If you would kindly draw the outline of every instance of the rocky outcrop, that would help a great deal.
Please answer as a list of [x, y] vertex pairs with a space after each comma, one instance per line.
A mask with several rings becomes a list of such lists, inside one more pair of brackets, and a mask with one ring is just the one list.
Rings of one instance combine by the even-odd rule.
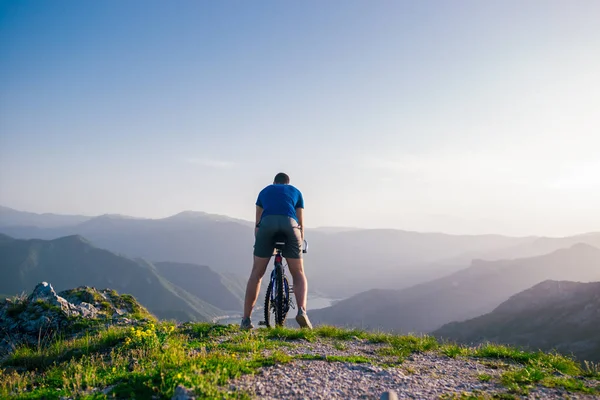
[[43, 282], [38, 284], [29, 296], [19, 296], [0, 301], [0, 356], [5, 355], [21, 345], [37, 345], [45, 343], [58, 334], [69, 337], [73, 337], [101, 325], [123, 325], [132, 324], [139, 320], [150, 319], [154, 317], [130, 295], [121, 295], [110, 289], [100, 290], [85, 286], [56, 293], [51, 284]]

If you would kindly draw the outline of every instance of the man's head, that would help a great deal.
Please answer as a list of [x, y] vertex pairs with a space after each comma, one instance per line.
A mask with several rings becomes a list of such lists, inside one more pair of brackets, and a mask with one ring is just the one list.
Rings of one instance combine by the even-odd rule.
[[280, 172], [275, 177], [273, 183], [276, 184], [289, 184], [290, 180], [289, 176], [287, 174]]

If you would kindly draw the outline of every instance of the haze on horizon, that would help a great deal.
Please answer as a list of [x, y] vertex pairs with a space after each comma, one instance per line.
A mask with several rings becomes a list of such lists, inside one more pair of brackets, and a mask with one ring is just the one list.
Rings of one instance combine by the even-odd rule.
[[117, 1], [91, 2], [25, 0], [0, 4], [0, 204], [24, 211], [93, 215], [112, 213], [159, 219], [189, 209], [252, 220], [257, 192], [282, 170], [305, 195], [307, 223], [312, 226], [386, 227], [420, 231], [560, 236], [600, 230], [600, 24], [600, 1], [535, 1], [305, 2], [199, 2]]

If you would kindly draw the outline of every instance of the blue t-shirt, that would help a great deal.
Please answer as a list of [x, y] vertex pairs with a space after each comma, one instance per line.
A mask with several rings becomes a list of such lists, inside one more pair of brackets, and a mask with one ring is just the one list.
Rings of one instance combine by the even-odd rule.
[[304, 203], [302, 194], [298, 189], [291, 185], [287, 184], [271, 184], [263, 189], [259, 194], [256, 203], [256, 205], [263, 208], [263, 212], [261, 218], [268, 215], [284, 215], [292, 218], [299, 222], [296, 213], [296, 208], [304, 208]]

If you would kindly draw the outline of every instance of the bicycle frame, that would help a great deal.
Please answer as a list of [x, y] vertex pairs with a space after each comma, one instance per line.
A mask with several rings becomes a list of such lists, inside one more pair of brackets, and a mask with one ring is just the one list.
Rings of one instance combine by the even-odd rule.
[[[290, 308], [295, 308], [295, 305], [291, 295], [293, 292], [293, 285], [289, 285], [288, 279], [285, 274], [285, 266], [288, 264], [284, 264], [282, 251], [283, 243], [277, 241], [274, 253], [274, 267], [271, 272], [268, 287], [269, 294], [267, 296], [265, 304], [265, 321], [262, 321], [258, 324], [269, 326], [269, 322], [270, 304], [279, 304], [282, 308], [281, 322], [285, 321], [288, 312]], [[283, 286], [282, 290], [279, 289], [277, 278], [280, 273], [282, 278]], [[301, 252], [306, 253], [308, 245], [304, 239], [304, 247]], [[281, 293], [283, 297], [278, 303], [277, 299], [278, 293]]]
[[[274, 263], [274, 267], [272, 271], [271, 270], [270, 280], [272, 283], [272, 287], [275, 288], [276, 286], [276, 270], [281, 268], [281, 274], [285, 277], [285, 265], [283, 264], [283, 260], [282, 251], [278, 248], [275, 255]], [[289, 296], [290, 293], [293, 293], [293, 288], [292, 291], [287, 283], [287, 280], [284, 280], [284, 296]], [[276, 294], [276, 290], [271, 290], [271, 301], [275, 301]], [[288, 302], [289, 305], [289, 299]]]
[[[276, 284], [275, 280], [276, 274], [276, 269], [281, 268], [281, 272], [284, 277], [285, 275], [285, 266], [283, 263], [282, 249], [276, 249], [274, 263], [274, 267], [271, 272], [270, 279], [274, 288]], [[293, 289], [290, 288], [287, 283], [287, 280], [284, 280], [284, 294], [289, 297], [289, 293], [293, 293]], [[302, 253], [307, 254], [308, 244], [306, 240], [303, 240], [304, 244], [304, 248], [302, 249]], [[271, 293], [271, 301], [275, 301], [275, 289]]]

